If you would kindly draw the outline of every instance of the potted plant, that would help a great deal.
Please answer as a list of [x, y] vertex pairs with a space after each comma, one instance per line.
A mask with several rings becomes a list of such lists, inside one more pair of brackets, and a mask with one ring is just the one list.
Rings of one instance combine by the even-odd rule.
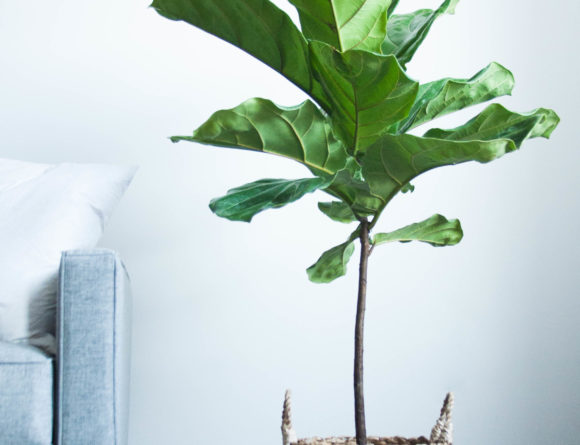
[[[327, 283], [345, 274], [356, 243], [360, 243], [359, 278], [355, 332], [354, 385], [356, 437], [356, 445], [367, 444], [363, 386], [363, 341], [368, 259], [377, 246], [393, 242], [421, 241], [436, 246], [450, 246], [458, 243], [464, 235], [459, 221], [438, 214], [388, 233], [373, 233], [386, 207], [396, 195], [413, 191], [412, 179], [432, 169], [470, 161], [486, 163], [518, 149], [527, 138], [549, 137], [560, 120], [554, 111], [542, 108], [525, 113], [513, 112], [496, 103], [490, 105], [465, 124], [453, 129], [430, 128], [420, 137], [408, 132], [443, 115], [511, 93], [514, 83], [512, 72], [497, 63], [492, 63], [468, 79], [446, 78], [421, 84], [406, 74], [407, 65], [439, 15], [453, 13], [458, 0], [446, 0], [435, 10], [423, 9], [407, 14], [394, 14], [399, 0], [288, 0], [298, 9], [300, 28], [281, 10], [268, 0], [154, 0], [152, 7], [165, 18], [184, 21], [235, 45], [278, 72], [309, 95], [311, 99], [295, 106], [280, 106], [266, 99], [252, 98], [231, 109], [216, 112], [189, 136], [173, 136], [172, 142], [184, 141], [275, 154], [302, 163], [312, 175], [301, 179], [263, 179], [231, 189], [226, 195], [212, 200], [209, 207], [216, 215], [235, 221], [250, 221], [258, 212], [283, 206], [317, 190], [326, 192], [333, 200], [318, 203], [319, 210], [336, 222], [357, 225], [348, 238], [325, 252], [307, 271], [310, 281]], [[410, 442], [373, 438], [371, 443], [436, 443], [433, 438]], [[440, 431], [448, 419], [449, 397], [438, 423]]]

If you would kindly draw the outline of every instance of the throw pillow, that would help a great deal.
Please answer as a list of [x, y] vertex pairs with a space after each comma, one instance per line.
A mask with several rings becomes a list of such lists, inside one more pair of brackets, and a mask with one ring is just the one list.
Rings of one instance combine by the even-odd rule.
[[32, 344], [54, 354], [55, 350], [54, 334], [57, 279], [61, 253], [66, 250], [92, 248], [97, 244], [107, 220], [132, 179], [136, 169], [132, 167], [92, 164], [70, 164], [50, 165], [0, 159], [0, 340]]

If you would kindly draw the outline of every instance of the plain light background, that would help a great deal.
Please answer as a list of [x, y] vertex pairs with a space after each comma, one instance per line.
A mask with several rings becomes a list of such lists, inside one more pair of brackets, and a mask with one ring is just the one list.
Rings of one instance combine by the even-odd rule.
[[[357, 252], [348, 275], [327, 286], [309, 283], [304, 270], [326, 249], [343, 241], [352, 228], [330, 221], [316, 209], [316, 202], [327, 197], [315, 194], [285, 208], [259, 214], [251, 224], [229, 222], [212, 215], [206, 204], [230, 188], [264, 177], [296, 178], [309, 176], [302, 166], [273, 156], [183, 143], [172, 145], [167, 136], [189, 133], [216, 110], [233, 107], [249, 97], [267, 97], [282, 105], [296, 105], [306, 97], [274, 71], [235, 48], [185, 24], [160, 18], [144, 1], [0, 1], [0, 156], [40, 162], [103, 162], [140, 165], [140, 171], [110, 223], [101, 244], [120, 251], [131, 273], [135, 298], [130, 445], [234, 443], [265, 445], [280, 443], [280, 413], [285, 387], [294, 390], [294, 423], [299, 436], [353, 434], [352, 365]], [[370, 434], [428, 435], [446, 391], [455, 391], [456, 444], [577, 444], [580, 433], [580, 297], [578, 222], [580, 217], [578, 124], [578, 53], [580, 4], [575, 1], [461, 0], [455, 16], [441, 17], [409, 67], [409, 75], [423, 82], [448, 76], [469, 77], [495, 59], [512, 70], [517, 80], [514, 95], [499, 101], [515, 111], [529, 111], [539, 106], [555, 108], [563, 120], [551, 139], [527, 141], [522, 150], [487, 165], [469, 164], [432, 171], [415, 181], [416, 192], [396, 198], [378, 228], [383, 232], [439, 213], [461, 219], [466, 236], [458, 247], [439, 249], [413, 244], [378, 247], [370, 261], [365, 356], [367, 425]], [[452, 127], [470, 119], [482, 106], [434, 122], [438, 127]], [[436, 6], [439, 2], [402, 0], [399, 11]], [[284, 0], [278, 5], [292, 11]]]

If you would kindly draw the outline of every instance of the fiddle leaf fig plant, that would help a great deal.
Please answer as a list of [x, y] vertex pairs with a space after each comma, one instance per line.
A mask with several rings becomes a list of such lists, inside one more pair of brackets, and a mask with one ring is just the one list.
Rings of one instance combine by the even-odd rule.
[[454, 129], [429, 128], [421, 137], [407, 132], [446, 114], [510, 94], [514, 85], [513, 74], [495, 61], [468, 79], [446, 78], [421, 84], [406, 73], [406, 68], [438, 17], [454, 13], [459, 0], [445, 0], [436, 10], [424, 9], [405, 14], [394, 13], [400, 0], [288, 0], [298, 11], [299, 26], [284, 12], [268, 0], [154, 0], [152, 6], [159, 14], [169, 19], [187, 22], [236, 46], [275, 70], [306, 93], [311, 98], [296, 106], [282, 106], [261, 98], [252, 98], [231, 109], [216, 112], [190, 135], [171, 137], [172, 142], [189, 141], [214, 146], [248, 150], [281, 156], [303, 164], [311, 175], [300, 179], [263, 179], [228, 190], [227, 195], [211, 200], [210, 207], [217, 215], [234, 221], [250, 221], [258, 212], [283, 206], [319, 189], [333, 199], [318, 204], [319, 210], [334, 221], [346, 224], [356, 223], [356, 228], [347, 238], [325, 252], [306, 272], [312, 282], [327, 283], [345, 274], [357, 240], [361, 244], [355, 333], [354, 385], [356, 440], [358, 445], [366, 445], [363, 382], [363, 334], [368, 258], [375, 247], [388, 243], [418, 241], [435, 246], [450, 246], [459, 243], [463, 235], [460, 221], [437, 215], [389, 233], [371, 234], [387, 206], [397, 194], [413, 191], [412, 181], [419, 175], [435, 168], [471, 161], [486, 163], [518, 149], [526, 139], [538, 137], [548, 138], [560, 120], [554, 111], [542, 108], [524, 113], [513, 112], [496, 103], [490, 105], [466, 123]]

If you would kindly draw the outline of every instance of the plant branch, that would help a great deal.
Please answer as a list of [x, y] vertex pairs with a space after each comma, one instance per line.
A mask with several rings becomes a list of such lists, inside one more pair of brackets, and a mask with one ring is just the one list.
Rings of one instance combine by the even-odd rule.
[[359, 270], [359, 281], [355, 330], [355, 349], [354, 372], [355, 419], [356, 437], [357, 445], [367, 445], [364, 399], [363, 378], [363, 351], [364, 329], [364, 318], [366, 302], [367, 268], [370, 251], [369, 236], [369, 223], [367, 219], [361, 219], [360, 232], [359, 236], [361, 245], [361, 252]]

